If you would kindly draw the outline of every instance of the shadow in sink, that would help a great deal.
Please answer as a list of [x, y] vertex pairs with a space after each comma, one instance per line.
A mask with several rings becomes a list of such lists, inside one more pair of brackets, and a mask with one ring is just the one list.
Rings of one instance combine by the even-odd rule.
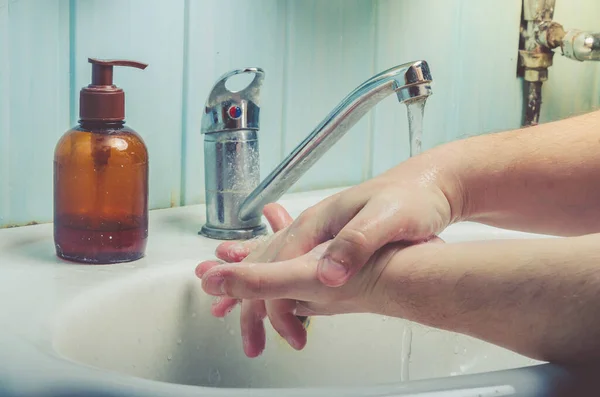
[[239, 328], [239, 309], [224, 319], [213, 318], [209, 311], [213, 299], [202, 291], [199, 282], [190, 271], [174, 270], [147, 271], [80, 296], [57, 318], [53, 341], [58, 354], [77, 362], [137, 377], [178, 384], [239, 388], [305, 387], [331, 386], [354, 387], [482, 372], [533, 365], [537, 362], [476, 339], [410, 323], [403, 320], [367, 314], [358, 314], [313, 318], [308, 331], [308, 344], [303, 351], [297, 352], [288, 345], [267, 325], [267, 349], [259, 358], [248, 359], [243, 352]]

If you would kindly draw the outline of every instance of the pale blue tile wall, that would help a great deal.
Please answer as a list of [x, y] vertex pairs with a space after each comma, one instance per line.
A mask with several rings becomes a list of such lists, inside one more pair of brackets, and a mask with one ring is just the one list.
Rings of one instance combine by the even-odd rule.
[[[435, 95], [427, 102], [424, 148], [466, 136], [518, 127], [521, 117], [521, 82], [515, 77], [521, 0], [151, 0], [0, 0], [0, 226], [52, 221], [52, 154], [57, 139], [77, 120], [79, 88], [88, 83], [90, 72], [87, 57], [130, 58], [151, 64], [145, 71], [124, 69], [115, 70], [115, 82], [127, 91], [127, 123], [142, 134], [151, 153], [150, 202], [152, 209], [204, 201], [203, 153], [199, 126], [201, 110], [211, 85], [220, 74], [237, 67], [259, 66], [267, 70], [262, 96], [261, 160], [262, 174], [266, 175], [350, 90], [379, 70], [421, 58], [429, 61], [435, 80]], [[296, 184], [294, 191], [358, 183], [408, 158], [406, 110], [390, 97], [356, 126]], [[543, 122], [600, 107], [600, 65], [576, 63], [556, 55], [549, 82], [544, 85]], [[600, 30], [600, 3], [594, 0], [557, 0], [556, 19], [568, 27]]]
[[35, 220], [46, 221], [51, 219], [52, 199], [52, 172], [53, 148], [62, 131], [69, 126], [69, 1], [0, 1], [0, 132], [0, 225], [25, 223]]
[[73, 89], [76, 97], [74, 102], [72, 123], [76, 122], [79, 109], [79, 88], [90, 83], [91, 73], [88, 57], [133, 59], [150, 64], [144, 71], [133, 68], [114, 68], [115, 84], [123, 88], [126, 95], [126, 123], [141, 134], [149, 150], [150, 162], [150, 181], [151, 191], [149, 202], [151, 209], [179, 205], [181, 188], [181, 164], [183, 99], [185, 18], [183, 0], [156, 1], [138, 0], [78, 0], [72, 2], [73, 40], [72, 55], [74, 63]]

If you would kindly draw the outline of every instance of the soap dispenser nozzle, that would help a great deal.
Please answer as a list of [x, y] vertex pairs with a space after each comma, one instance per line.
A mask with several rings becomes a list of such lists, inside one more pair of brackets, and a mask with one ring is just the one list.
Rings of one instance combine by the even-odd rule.
[[92, 64], [92, 81], [91, 85], [96, 86], [108, 85], [109, 86], [113, 86], [113, 66], [117, 66], [132, 67], [144, 70], [148, 65], [140, 62], [128, 60], [101, 60], [93, 58], [88, 58], [88, 62]]
[[88, 62], [92, 64], [92, 71], [91, 84], [81, 89], [80, 96], [80, 120], [85, 121], [119, 121], [123, 120], [125, 115], [124, 108], [125, 103], [123, 89], [116, 87], [113, 83], [113, 66], [133, 67], [144, 70], [148, 65], [144, 63], [127, 60], [103, 60], [92, 58], [88, 58]]

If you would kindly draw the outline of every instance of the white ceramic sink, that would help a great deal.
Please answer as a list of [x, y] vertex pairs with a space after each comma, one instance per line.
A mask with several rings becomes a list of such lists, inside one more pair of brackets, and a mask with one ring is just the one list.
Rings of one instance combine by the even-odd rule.
[[[268, 326], [267, 350], [259, 358], [249, 359], [243, 353], [239, 327], [239, 311], [235, 310], [225, 320], [211, 317], [209, 310], [213, 298], [203, 292], [192, 268], [185, 266], [148, 271], [102, 286], [79, 297], [59, 316], [53, 345], [58, 353], [75, 361], [139, 377], [172, 383], [201, 386], [233, 388], [277, 388], [332, 386], [361, 386], [469, 374], [528, 366], [538, 362], [476, 339], [411, 323], [404, 320], [364, 314], [311, 318], [307, 348], [300, 352], [294, 351]], [[462, 224], [449, 229], [441, 236], [448, 242], [502, 238], [535, 238], [535, 235], [509, 232], [474, 224]]]
[[269, 325], [266, 351], [259, 358], [249, 359], [243, 355], [237, 310], [224, 319], [213, 318], [208, 311], [213, 298], [205, 294], [190, 269], [172, 271], [160, 271], [137, 276], [98, 289], [82, 296], [59, 318], [54, 344], [58, 353], [83, 363], [150, 379], [182, 384], [218, 387], [271, 387], [360, 386], [513, 368], [534, 364], [531, 360], [478, 340], [410, 323], [403, 320], [363, 314], [312, 318], [309, 327], [308, 346], [300, 353], [288, 347]]
[[[3, 303], [0, 313], [0, 390], [2, 396], [60, 397], [89, 396], [97, 397], [220, 396], [409, 396], [432, 397], [510, 396], [531, 397], [572, 395], [572, 384], [582, 384], [580, 372], [537, 362], [480, 340], [395, 319], [372, 315], [352, 315], [311, 318], [307, 348], [300, 352], [293, 350], [267, 325], [267, 348], [260, 358], [247, 359], [242, 352], [237, 309], [225, 319], [213, 318], [208, 311], [213, 299], [202, 291], [193, 271], [199, 261], [212, 257], [218, 241], [202, 238], [196, 234], [203, 222], [203, 205], [152, 212], [147, 257], [133, 263], [107, 266], [78, 265], [60, 261], [54, 255], [51, 224], [0, 231], [0, 299]], [[448, 229], [442, 236], [447, 242], [507, 238], [537, 238], [542, 236], [507, 231], [476, 224], [459, 224]], [[282, 202], [293, 216], [335, 191], [331, 190], [287, 196]]]

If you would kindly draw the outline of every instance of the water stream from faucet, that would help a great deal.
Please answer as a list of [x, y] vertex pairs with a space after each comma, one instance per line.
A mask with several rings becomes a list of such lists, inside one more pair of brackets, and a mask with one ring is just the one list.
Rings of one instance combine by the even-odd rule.
[[[423, 128], [424, 110], [427, 97], [411, 101], [406, 103], [409, 126], [410, 152], [410, 157], [420, 154], [422, 150], [422, 140]], [[409, 380], [409, 376], [410, 360], [412, 344], [412, 329], [411, 325], [408, 321], [404, 329], [402, 337], [401, 356], [401, 381], [405, 382]]]
[[406, 103], [407, 109], [409, 128], [410, 150], [410, 158], [421, 153], [422, 149], [423, 120], [424, 116], [424, 110], [427, 98], [425, 97], [412, 101]]
[[411, 358], [412, 340], [412, 328], [410, 323], [406, 322], [403, 332], [401, 344], [401, 369], [400, 378], [401, 382], [409, 381], [409, 371]]

